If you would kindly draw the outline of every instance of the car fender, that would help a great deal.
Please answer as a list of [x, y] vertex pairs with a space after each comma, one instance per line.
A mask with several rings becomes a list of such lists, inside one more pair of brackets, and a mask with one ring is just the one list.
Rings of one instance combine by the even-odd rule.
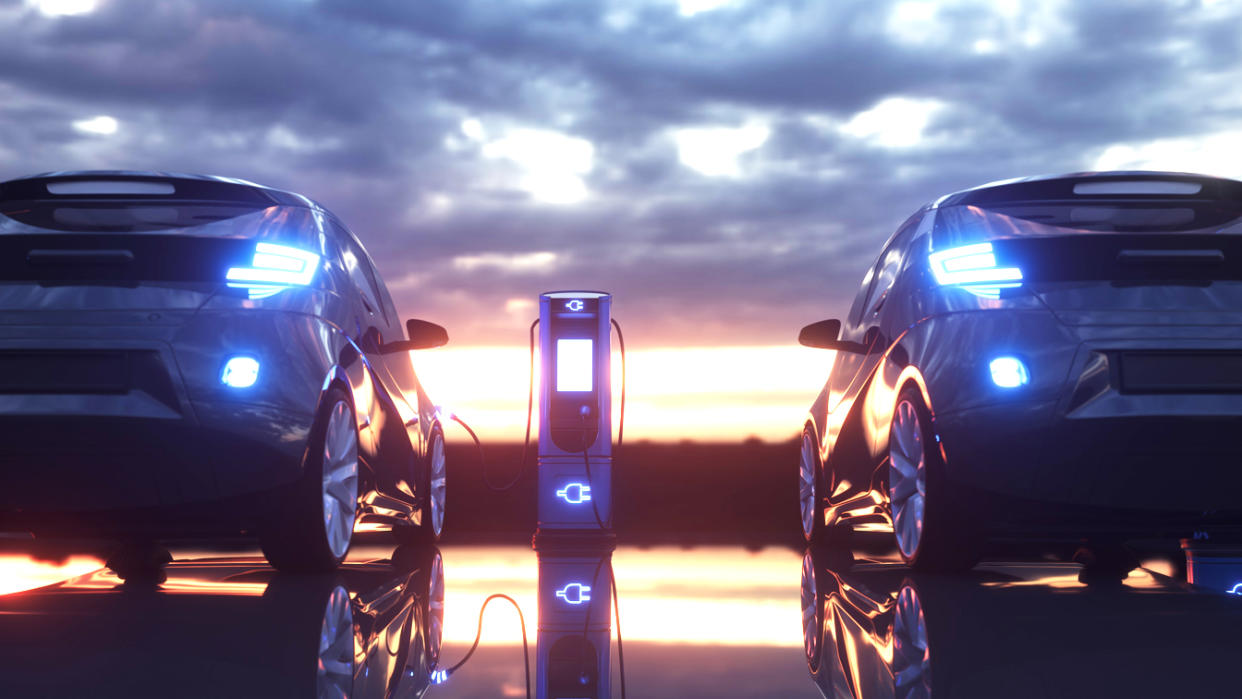
[[898, 394], [907, 385], [914, 385], [920, 393], [925, 405], [934, 417], [934, 405], [924, 375], [917, 365], [910, 361], [909, 332], [905, 332], [890, 346], [865, 391], [865, 396], [862, 406], [861, 422], [865, 440], [873, 463], [880, 463], [887, 455], [889, 435]]
[[360, 470], [368, 485], [374, 484], [378, 442], [376, 431], [380, 408], [375, 386], [375, 379], [360, 348], [346, 335], [339, 333], [333, 333], [340, 341], [335, 353], [336, 359], [325, 374], [318, 403], [323, 404], [327, 391], [334, 385], [345, 391], [351, 400], [357, 426]]

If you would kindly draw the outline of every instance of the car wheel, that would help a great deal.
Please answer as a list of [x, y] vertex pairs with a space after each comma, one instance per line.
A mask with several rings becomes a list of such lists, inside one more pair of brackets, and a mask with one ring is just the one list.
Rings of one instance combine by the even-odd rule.
[[428, 671], [432, 671], [438, 666], [443, 637], [443, 625], [445, 589], [443, 562], [441, 552], [435, 550], [425, 576], [419, 576], [420, 588], [426, 592], [424, 651]]
[[423, 511], [423, 528], [429, 541], [439, 541], [442, 533], [445, 515], [446, 493], [446, 467], [447, 463], [444, 436], [437, 427], [432, 434], [428, 457], [428, 465], [426, 477], [424, 480], [427, 496], [424, 500]]
[[887, 481], [888, 506], [897, 547], [905, 563], [915, 569], [948, 571], [969, 569], [978, 561], [980, 545], [977, 527], [972, 526], [969, 503], [964, 503], [945, 478], [943, 462], [931, 426], [931, 417], [918, 390], [907, 386], [899, 395], [890, 430]]
[[809, 429], [804, 429], [801, 443], [800, 464], [799, 497], [802, 532], [806, 541], [811, 542], [821, 539], [824, 529], [823, 469], [820, 459], [817, 441]]
[[346, 698], [354, 695], [355, 657], [355, 619], [350, 595], [340, 577], [335, 575], [290, 575], [276, 574], [262, 595], [269, 612], [264, 633], [270, 634], [272, 646], [281, 650], [268, 659], [274, 677], [279, 678], [281, 695], [329, 698]]
[[334, 570], [348, 553], [358, 512], [359, 481], [357, 425], [352, 406], [341, 390], [334, 388], [327, 391], [308, 442], [302, 479], [286, 493], [274, 516], [260, 532], [260, 542], [266, 558], [277, 570], [304, 572]]
[[812, 675], [818, 671], [821, 658], [821, 641], [825, 630], [823, 614], [824, 602], [820, 596], [819, 583], [819, 574], [812, 552], [808, 550], [804, 555], [801, 580], [801, 600], [803, 623], [805, 656]]
[[394, 526], [393, 532], [399, 544], [432, 545], [439, 541], [443, 528], [445, 514], [446, 494], [446, 449], [442, 431], [437, 427], [432, 431], [420, 485], [422, 495], [420, 509], [420, 517], [421, 525], [416, 527], [411, 525]]
[[927, 627], [921, 602], [913, 586], [904, 585], [898, 594], [893, 625], [893, 652], [892, 671], [894, 682], [894, 696], [899, 699], [926, 699], [932, 696], [932, 665]]

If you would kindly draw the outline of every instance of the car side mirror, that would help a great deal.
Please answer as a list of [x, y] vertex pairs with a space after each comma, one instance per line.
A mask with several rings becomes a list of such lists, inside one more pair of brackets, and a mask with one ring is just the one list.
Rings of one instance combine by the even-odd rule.
[[827, 349], [838, 349], [841, 322], [836, 319], [827, 319], [806, 326], [801, 329], [798, 338], [799, 343], [809, 347]]
[[417, 319], [409, 319], [406, 324], [408, 336], [408, 342], [414, 345], [411, 349], [427, 349], [444, 346], [448, 343], [449, 339], [447, 331], [444, 327], [428, 321]]
[[407, 332], [410, 339], [383, 344], [380, 348], [381, 353], [390, 353], [435, 348], [447, 344], [449, 338], [445, 328], [437, 324], [418, 319], [408, 319], [407, 324]]
[[878, 328], [873, 328], [868, 331], [867, 343], [861, 343], [839, 339], [841, 327], [840, 321], [835, 319], [828, 319], [805, 326], [799, 333], [799, 343], [809, 347], [857, 353], [867, 353], [870, 349], [879, 332]]

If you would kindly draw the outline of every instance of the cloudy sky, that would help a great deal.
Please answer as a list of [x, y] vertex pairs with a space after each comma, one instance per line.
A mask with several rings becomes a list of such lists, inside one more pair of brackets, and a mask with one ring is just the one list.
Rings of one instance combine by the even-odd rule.
[[[219, 0], [0, 0], [0, 179], [49, 170], [95, 168], [157, 169], [231, 175], [307, 194], [339, 213], [369, 246], [403, 313], [447, 324], [462, 362], [523, 344], [539, 291], [580, 287], [611, 290], [638, 367], [646, 350], [691, 352], [647, 356], [652, 366], [695, 365], [710, 355], [708, 385], [778, 359], [790, 366], [821, 367], [823, 353], [745, 355], [745, 348], [788, 346], [803, 323], [841, 314], [882, 241], [914, 208], [948, 191], [1013, 176], [1120, 167], [1179, 169], [1242, 177], [1242, 2], [1235, 0], [1064, 2], [705, 0], [367, 0]], [[822, 371], [800, 387], [797, 377], [742, 380], [734, 399], [750, 392], [794, 404], [792, 431], [823, 378]], [[518, 399], [524, 405], [524, 348], [516, 354]]]

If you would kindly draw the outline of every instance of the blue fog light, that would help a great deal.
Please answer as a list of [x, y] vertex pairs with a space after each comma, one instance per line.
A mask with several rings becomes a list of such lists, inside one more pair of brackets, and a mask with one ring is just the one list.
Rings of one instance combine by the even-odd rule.
[[239, 356], [230, 358], [226, 363], [221, 375], [222, 383], [233, 388], [246, 388], [252, 386], [257, 380], [260, 363], [252, 357]]
[[1004, 388], [1014, 388], [1028, 384], [1030, 380], [1029, 372], [1025, 364], [1020, 360], [1014, 357], [998, 357], [990, 362], [989, 366], [992, 380], [998, 386]]

